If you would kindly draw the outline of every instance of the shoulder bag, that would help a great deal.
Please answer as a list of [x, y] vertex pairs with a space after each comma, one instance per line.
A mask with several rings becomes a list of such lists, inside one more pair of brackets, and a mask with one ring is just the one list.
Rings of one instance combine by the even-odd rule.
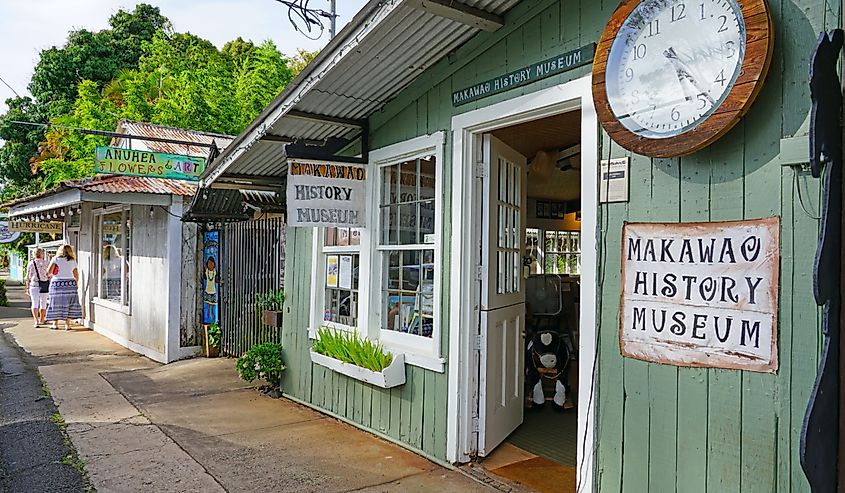
[[49, 293], [50, 280], [42, 280], [40, 276], [40, 271], [39, 271], [35, 261], [32, 261], [32, 267], [34, 268], [39, 284], [39, 293]]

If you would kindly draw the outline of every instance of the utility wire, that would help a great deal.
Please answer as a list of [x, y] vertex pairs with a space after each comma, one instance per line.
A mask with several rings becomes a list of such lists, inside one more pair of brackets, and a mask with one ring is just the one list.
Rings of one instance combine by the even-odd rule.
[[[288, 19], [295, 29], [309, 39], [316, 40], [321, 37], [325, 29], [321, 17], [329, 18], [333, 26], [334, 21], [337, 16], [334, 12], [328, 12], [321, 9], [309, 8], [310, 0], [275, 0], [288, 7]], [[318, 32], [315, 37], [312, 33], [312, 27], [314, 32]], [[304, 23], [304, 28], [299, 27]]]
[[21, 97], [18, 92], [1, 77], [0, 78], [0, 82], [1, 82], [13, 92], [17, 97]]
[[52, 128], [56, 128], [77, 131], [83, 134], [117, 138], [125, 138], [129, 140], [131, 145], [131, 140], [141, 140], [183, 145], [190, 147], [203, 147], [210, 148], [216, 145], [212, 143], [205, 143], [148, 136], [136, 135], [106, 131], [101, 130], [67, 126], [49, 123], [29, 122], [13, 120], [6, 120], [5, 123]]

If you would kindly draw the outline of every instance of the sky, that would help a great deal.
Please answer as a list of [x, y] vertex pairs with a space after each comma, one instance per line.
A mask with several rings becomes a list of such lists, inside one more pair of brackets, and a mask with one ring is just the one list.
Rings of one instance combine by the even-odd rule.
[[[98, 31], [108, 27], [108, 18], [120, 9], [131, 10], [141, 1], [133, 0], [0, 0], [0, 77], [21, 95], [28, 94], [26, 89], [41, 50], [64, 44], [69, 31], [80, 29]], [[287, 17], [287, 7], [274, 0], [145, 0], [149, 4], [159, 7], [163, 15], [169, 18], [176, 32], [189, 32], [209, 40], [220, 48], [228, 41], [240, 36], [258, 43], [267, 39], [273, 40], [283, 53], [294, 54], [297, 48], [315, 50], [323, 47], [328, 41], [328, 31], [318, 41], [312, 41], [294, 30]], [[367, 0], [337, 0], [338, 31], [361, 9]], [[5, 100], [15, 94], [0, 82], [0, 115], [7, 110]], [[310, 0], [309, 7], [329, 10], [329, 0]]]

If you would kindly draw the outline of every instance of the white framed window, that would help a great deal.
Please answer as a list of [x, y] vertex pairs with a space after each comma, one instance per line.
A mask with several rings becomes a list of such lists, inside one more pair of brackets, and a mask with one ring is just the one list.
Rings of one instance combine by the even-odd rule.
[[95, 225], [95, 239], [97, 248], [95, 252], [95, 280], [97, 289], [95, 298], [100, 301], [129, 308], [130, 302], [131, 228], [131, 210], [129, 206], [117, 206], [100, 210], [94, 217]]
[[442, 267], [441, 256], [443, 150], [443, 132], [432, 135], [420, 137], [370, 152], [373, 169], [371, 173], [373, 241], [372, 300], [371, 307], [375, 336], [389, 349], [406, 354], [406, 362], [441, 372], [443, 361], [440, 354], [440, 319]]
[[[371, 151], [368, 172], [368, 207], [367, 226], [359, 230], [331, 228], [315, 228], [313, 245], [311, 335], [320, 327], [328, 326], [340, 330], [357, 331], [360, 336], [379, 341], [390, 351], [405, 354], [406, 363], [442, 372], [445, 360], [440, 355], [440, 319], [442, 268], [441, 262], [442, 166], [444, 134], [440, 132]], [[350, 266], [352, 270], [350, 281], [346, 281]]]
[[581, 267], [581, 233], [577, 231], [544, 230], [536, 228], [526, 228], [526, 251], [531, 260], [530, 273], [535, 274], [553, 274], [579, 276]]
[[340, 330], [366, 332], [365, 304], [361, 301], [363, 283], [361, 277], [365, 271], [362, 267], [362, 247], [362, 237], [366, 236], [363, 230], [355, 228], [332, 228], [315, 228], [315, 236], [314, 289], [311, 297], [315, 301], [312, 319], [312, 329], [327, 326]]

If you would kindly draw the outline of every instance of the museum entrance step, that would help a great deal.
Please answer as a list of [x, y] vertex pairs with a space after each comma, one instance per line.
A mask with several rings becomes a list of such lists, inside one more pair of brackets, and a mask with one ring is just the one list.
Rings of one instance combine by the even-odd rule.
[[539, 493], [576, 493], [576, 468], [567, 466], [530, 452], [515, 445], [508, 440], [494, 450], [490, 456], [480, 459], [479, 464], [493, 479], [500, 478], [530, 489]]

